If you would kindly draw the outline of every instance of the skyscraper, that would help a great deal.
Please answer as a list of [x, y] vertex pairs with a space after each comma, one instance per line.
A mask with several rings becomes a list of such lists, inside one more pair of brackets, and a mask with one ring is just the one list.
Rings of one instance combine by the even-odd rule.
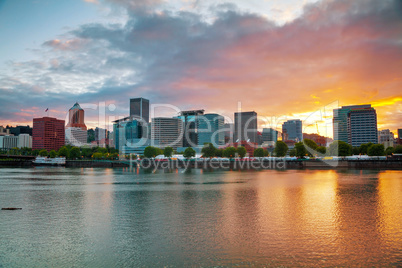
[[65, 139], [66, 139], [65, 143], [68, 144], [76, 146], [81, 146], [87, 143], [87, 128], [84, 121], [84, 117], [85, 113], [84, 111], [77, 102], [69, 109], [69, 120], [67, 126], [66, 124], [65, 133]]
[[272, 128], [263, 128], [262, 135], [262, 141], [265, 142], [272, 142], [276, 143], [278, 139], [278, 131]]
[[234, 141], [237, 142], [247, 141], [248, 142], [256, 143], [258, 142], [257, 135], [257, 113], [253, 111], [249, 111], [251, 112], [238, 112], [234, 114]]
[[183, 139], [183, 147], [194, 147], [198, 145], [198, 137], [199, 117], [203, 115], [204, 114], [204, 110], [191, 110], [187, 111], [182, 111], [178, 117], [176, 118], [180, 118], [183, 122], [184, 124]]
[[216, 147], [223, 145], [225, 141], [225, 134], [223, 129], [224, 125], [224, 117], [218, 114], [206, 114], [199, 117], [198, 138], [198, 146], [202, 146], [206, 143], [212, 143]]
[[45, 149], [48, 151], [53, 150], [57, 150], [65, 144], [65, 121], [50, 117], [45, 117], [41, 118], [33, 118], [33, 126], [32, 149]]
[[133, 98], [131, 99], [130, 100], [130, 117], [135, 117], [143, 119], [145, 122], [149, 123], [149, 100], [144, 98]]
[[282, 128], [282, 139], [283, 141], [290, 140], [297, 142], [299, 142], [303, 140], [302, 126], [302, 122], [299, 118], [294, 120], [289, 120], [283, 123]]
[[353, 146], [359, 146], [363, 144], [371, 142], [375, 144], [378, 143], [377, 118], [375, 109], [370, 106], [372, 105], [360, 105], [358, 106], [348, 106], [350, 110], [348, 114], [348, 143]]
[[183, 146], [183, 121], [179, 118], [170, 118], [158, 117], [152, 119], [151, 128], [151, 139], [157, 143], [162, 149], [168, 146], [176, 149]]

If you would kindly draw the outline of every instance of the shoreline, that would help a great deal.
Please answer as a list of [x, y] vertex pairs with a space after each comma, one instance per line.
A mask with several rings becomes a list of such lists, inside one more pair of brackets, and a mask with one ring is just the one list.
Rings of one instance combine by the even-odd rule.
[[[402, 160], [386, 159], [388, 160], [324, 160], [287, 160], [280, 161], [258, 160], [236, 160], [218, 161], [214, 159], [190, 160], [174, 160], [164, 161], [149, 159], [134, 160], [130, 163], [129, 159], [125, 161], [117, 160], [112, 161], [106, 160], [67, 160], [64, 167], [69, 168], [127, 168], [158, 169], [200, 169], [223, 170], [229, 169], [233, 170], [245, 170], [278, 169], [282, 170], [291, 169], [377, 169], [402, 170]], [[32, 161], [22, 160], [23, 161], [11, 160], [0, 161], [0, 168], [4, 167], [22, 167], [26, 168], [35, 167]]]

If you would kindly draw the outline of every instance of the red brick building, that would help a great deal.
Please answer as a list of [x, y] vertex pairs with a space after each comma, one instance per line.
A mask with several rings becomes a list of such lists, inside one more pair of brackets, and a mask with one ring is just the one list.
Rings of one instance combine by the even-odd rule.
[[57, 150], [61, 147], [65, 145], [65, 121], [50, 117], [44, 117], [42, 118], [34, 118], [33, 121], [32, 147], [32, 149], [45, 149], [48, 151], [53, 150]]

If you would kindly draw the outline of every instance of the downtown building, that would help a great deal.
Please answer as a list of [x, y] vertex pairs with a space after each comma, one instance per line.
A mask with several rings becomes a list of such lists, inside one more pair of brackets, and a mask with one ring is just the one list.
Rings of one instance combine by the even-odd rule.
[[334, 109], [333, 122], [333, 130], [334, 140], [337, 140], [346, 142], [354, 147], [358, 147], [362, 144], [368, 143], [370, 142], [376, 144], [378, 143], [377, 118], [375, 109], [369, 105], [363, 105], [343, 106], [339, 109]]
[[199, 122], [201, 121], [198, 119], [204, 115], [204, 110], [189, 110], [187, 111], [181, 111], [179, 116], [174, 118], [178, 118], [181, 119], [184, 125], [183, 128], [183, 147], [197, 147], [199, 144], [198, 136]]
[[199, 117], [198, 130], [198, 146], [204, 146], [205, 143], [212, 143], [216, 148], [225, 144], [224, 117], [218, 114], [206, 114]]
[[86, 144], [87, 142], [87, 128], [84, 121], [85, 112], [84, 111], [77, 102], [69, 109], [69, 120], [67, 125], [65, 129], [65, 139], [66, 144], [69, 144], [75, 146], [81, 146]]
[[300, 142], [303, 140], [302, 125], [302, 121], [299, 119], [295, 119], [293, 120], [289, 120], [283, 123], [282, 128], [282, 139], [284, 142], [289, 141]]
[[253, 144], [258, 144], [257, 127], [257, 113], [254, 111], [250, 111], [248, 112], [236, 112], [234, 115], [234, 139], [235, 143], [243, 142], [244, 141], [249, 142]]
[[34, 118], [33, 121], [32, 149], [45, 149], [48, 151], [54, 150], [56, 151], [60, 149], [61, 147], [65, 145], [65, 121], [50, 117], [43, 117], [41, 118]]
[[394, 133], [389, 130], [390, 129], [384, 129], [386, 130], [382, 130], [378, 131], [378, 143], [384, 145], [384, 148], [393, 147], [395, 142]]
[[262, 135], [261, 133], [262, 138], [262, 142], [263, 146], [274, 146], [278, 139], [278, 134], [280, 133], [276, 130], [272, 128], [263, 128]]
[[158, 117], [152, 119], [151, 128], [151, 139], [153, 143], [158, 144], [160, 148], [171, 147], [176, 150], [178, 148], [183, 146], [183, 129], [184, 125], [183, 121], [179, 118], [172, 118]]
[[[24, 148], [32, 148], [32, 136], [26, 133], [17, 132], [14, 131], [20, 129], [18, 127], [12, 128], [13, 127], [5, 128], [1, 126], [0, 127], [0, 149]], [[15, 132], [11, 134], [12, 130]], [[19, 133], [17, 134], [13, 134], [15, 133]]]

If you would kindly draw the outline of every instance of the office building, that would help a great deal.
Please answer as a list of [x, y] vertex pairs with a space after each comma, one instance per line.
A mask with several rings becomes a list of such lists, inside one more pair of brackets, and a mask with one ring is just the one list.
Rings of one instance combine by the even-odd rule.
[[130, 117], [126, 117], [115, 121], [113, 121], [113, 135], [114, 147], [119, 150], [120, 154], [124, 155], [125, 154], [135, 153], [136, 154], [143, 154], [144, 150], [147, 146], [151, 145], [147, 135], [144, 135], [144, 133], [149, 133], [148, 124], [144, 125], [140, 122]]
[[299, 118], [294, 120], [289, 120], [283, 123], [282, 128], [282, 140], [285, 141], [289, 140], [292, 141], [299, 142], [303, 140], [302, 126], [302, 122]]
[[184, 124], [183, 129], [183, 147], [195, 147], [199, 144], [198, 141], [198, 137], [199, 117], [203, 115], [204, 114], [204, 110], [191, 110], [187, 111], [181, 111], [180, 116], [176, 117], [182, 120]]
[[0, 136], [6, 136], [13, 135], [11, 134], [9, 129], [5, 128], [2, 126], [0, 126]]
[[9, 135], [11, 136], [0, 136], [0, 149], [11, 149], [16, 148], [18, 147], [19, 137], [17, 136], [13, 136]]
[[370, 106], [372, 105], [360, 105], [356, 106], [348, 106], [344, 108], [349, 109], [348, 116], [348, 143], [354, 147], [363, 144], [371, 142], [375, 144], [378, 143], [377, 119], [376, 110]]
[[374, 143], [378, 143], [377, 120], [376, 110], [369, 105], [361, 105], [343, 106], [338, 109], [334, 109], [333, 126], [333, 130], [334, 140], [337, 140], [346, 142], [353, 146], [359, 146], [362, 144], [371, 142]]
[[384, 129], [386, 130], [382, 130], [378, 131], [378, 143], [384, 145], [384, 148], [393, 147], [394, 145], [395, 140], [394, 137], [394, 133], [393, 133], [388, 129]]
[[224, 127], [224, 143], [231, 143], [233, 142], [234, 134], [234, 124], [232, 123], [225, 123], [223, 129]]
[[96, 127], [94, 131], [95, 139], [95, 141], [99, 141], [103, 140], [107, 138], [107, 130], [105, 129]]
[[303, 133], [303, 139], [309, 139], [315, 142], [318, 146], [322, 146], [325, 147], [329, 144], [332, 143], [333, 140], [334, 139], [323, 136], [320, 135], [315, 133], [307, 134], [309, 133]]
[[59, 150], [65, 143], [65, 121], [50, 117], [45, 117], [41, 118], [33, 118], [33, 125], [32, 148], [35, 149], [46, 149], [47, 151], [54, 150]]
[[69, 109], [69, 118], [68, 123], [66, 126], [66, 128], [72, 127], [81, 128], [81, 129], [86, 131], [88, 129], [87, 128], [84, 121], [84, 117], [85, 113], [84, 111], [77, 102]]
[[155, 143], [159, 144], [160, 148], [171, 147], [175, 149], [182, 147], [183, 141], [183, 121], [179, 118], [170, 118], [158, 117], [152, 119], [151, 128], [151, 138]]
[[198, 136], [198, 146], [202, 146], [206, 143], [212, 143], [216, 147], [222, 146], [225, 142], [224, 117], [220, 115], [216, 114], [206, 114], [199, 117]]
[[138, 120], [136, 121], [142, 121], [138, 119], [140, 119], [144, 120], [147, 123], [149, 123], [149, 101], [148, 99], [140, 98], [134, 98], [130, 99], [130, 117], [136, 119]]
[[19, 134], [18, 139], [18, 148], [32, 148], [32, 136], [31, 136], [28, 134]]
[[12, 133], [15, 136], [17, 136], [21, 134], [30, 134], [28, 135], [32, 136], [32, 128], [28, 125], [26, 126], [17, 126], [15, 127], [7, 126], [7, 129], [9, 129], [11, 135]]
[[263, 128], [262, 135], [262, 142], [271, 142], [276, 143], [278, 139], [278, 131], [272, 128]]
[[258, 143], [257, 132], [257, 113], [253, 111], [249, 111], [251, 112], [238, 112], [234, 114], [234, 141], [238, 143], [244, 141], [253, 143], [257, 144]]
[[67, 127], [65, 130], [65, 142], [66, 144], [79, 147], [84, 145], [87, 144], [87, 131], [82, 129], [83, 128], [75, 127]]

